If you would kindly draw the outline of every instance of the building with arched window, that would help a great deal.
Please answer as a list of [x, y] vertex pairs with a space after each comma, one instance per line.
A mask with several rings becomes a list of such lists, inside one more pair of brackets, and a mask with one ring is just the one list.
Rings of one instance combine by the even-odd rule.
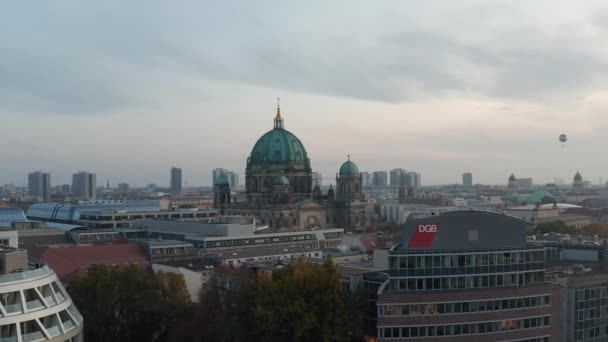
[[223, 215], [242, 215], [255, 217], [258, 224], [265, 225], [274, 230], [310, 229], [315, 228], [343, 228], [347, 231], [363, 230], [365, 222], [364, 216], [366, 203], [362, 201], [361, 188], [361, 175], [355, 163], [348, 159], [340, 168], [336, 179], [337, 189], [330, 188], [327, 194], [323, 196], [319, 184], [313, 184], [313, 173], [309, 156], [304, 145], [297, 136], [285, 129], [280, 107], [277, 107], [273, 128], [259, 138], [253, 147], [246, 163], [245, 197], [243, 201], [234, 201], [229, 194], [229, 188], [224, 180], [220, 179], [214, 183], [215, 205]]

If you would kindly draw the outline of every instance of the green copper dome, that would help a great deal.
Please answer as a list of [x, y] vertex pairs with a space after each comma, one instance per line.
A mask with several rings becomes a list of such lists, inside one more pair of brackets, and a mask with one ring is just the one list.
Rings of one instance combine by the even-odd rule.
[[516, 179], [514, 175], [512, 173], [509, 178], [509, 181], [516, 181]]
[[357, 175], [359, 174], [359, 170], [356, 164], [349, 160], [345, 162], [344, 162], [340, 168], [339, 173], [341, 175]]
[[288, 185], [290, 184], [288, 178], [284, 176], [276, 176], [273, 181], [274, 181], [274, 185]]
[[215, 185], [229, 185], [229, 183], [226, 177], [222, 174], [216, 180], [214, 184]]
[[262, 165], [277, 164], [281, 165], [294, 164], [309, 164], [307, 153], [301, 141], [293, 134], [283, 128], [283, 120], [278, 110], [275, 122], [274, 129], [268, 132], [258, 139], [251, 152], [248, 162], [248, 167], [256, 165]]
[[574, 177], [574, 181], [582, 181], [582, 177], [580, 173], [579, 174], [578, 170]]

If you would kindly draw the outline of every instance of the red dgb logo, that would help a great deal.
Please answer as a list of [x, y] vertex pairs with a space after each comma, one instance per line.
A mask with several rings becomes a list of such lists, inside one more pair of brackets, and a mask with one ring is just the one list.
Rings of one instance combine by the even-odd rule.
[[435, 224], [429, 224], [425, 225], [418, 225], [418, 232], [437, 232], [438, 226]]
[[437, 233], [439, 229], [439, 224], [419, 224], [414, 232], [413, 236], [409, 242], [408, 247], [432, 247], [433, 242]]

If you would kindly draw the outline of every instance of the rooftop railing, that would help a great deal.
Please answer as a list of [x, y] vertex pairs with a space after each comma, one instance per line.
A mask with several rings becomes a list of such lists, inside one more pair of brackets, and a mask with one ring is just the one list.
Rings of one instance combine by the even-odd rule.
[[45, 276], [50, 273], [50, 269], [46, 265], [39, 268], [21, 272], [2, 275], [0, 275], [0, 285], [4, 285], [5, 283], [9, 283], [22, 281], [40, 277]]

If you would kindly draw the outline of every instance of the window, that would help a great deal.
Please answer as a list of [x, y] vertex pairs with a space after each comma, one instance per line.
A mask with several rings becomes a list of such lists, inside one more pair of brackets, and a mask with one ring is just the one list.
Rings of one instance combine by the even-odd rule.
[[472, 229], [467, 231], [468, 233], [468, 240], [471, 241], [478, 241], [479, 237], [478, 230], [474, 229]]

